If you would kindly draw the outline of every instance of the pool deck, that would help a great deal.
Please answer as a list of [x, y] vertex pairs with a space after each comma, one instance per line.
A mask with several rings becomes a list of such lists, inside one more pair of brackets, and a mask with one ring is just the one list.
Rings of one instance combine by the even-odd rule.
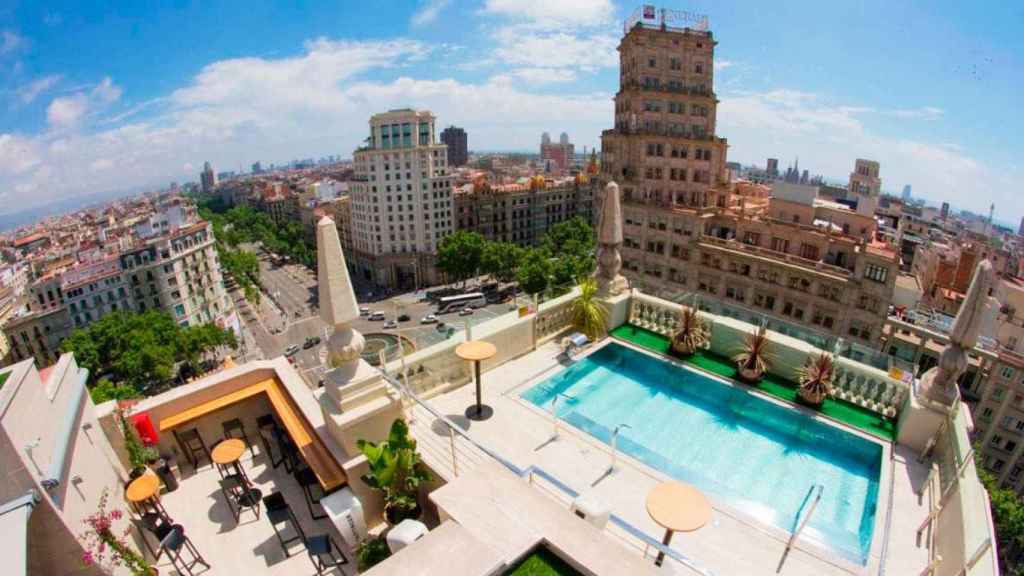
[[[461, 414], [473, 403], [474, 387], [467, 385], [429, 400], [433, 407], [465, 429], [472, 438], [521, 468], [537, 466], [580, 493], [589, 493], [609, 505], [614, 513], [659, 541], [664, 533], [646, 514], [645, 499], [650, 490], [670, 477], [626, 455], [620, 454], [615, 472], [607, 474], [610, 458], [608, 445], [562, 422], [558, 439], [552, 440], [553, 424], [549, 413], [519, 398], [520, 393], [564, 368], [558, 347], [553, 341], [482, 376], [484, 402], [494, 408], [494, 416], [482, 422], [469, 421]], [[928, 550], [916, 544], [915, 526], [927, 515], [927, 499], [920, 505], [916, 493], [928, 471], [901, 448], [850, 427], [824, 420], [883, 445], [883, 461], [874, 539], [866, 567], [831, 556], [827, 551], [798, 541], [778, 573], [792, 575], [879, 574], [891, 487], [893, 504], [885, 567], [886, 574], [917, 574], [927, 564]], [[776, 528], [757, 522], [713, 499], [714, 514], [711, 523], [694, 533], [677, 534], [671, 547], [693, 560], [696, 565], [717, 576], [737, 574], [775, 574], [789, 535]], [[413, 428], [428, 464], [451, 467], [447, 434], [426, 411], [416, 412]], [[480, 465], [481, 461], [464, 452], [457, 461], [460, 471]], [[635, 546], [638, 554], [645, 553], [639, 541], [609, 528], [608, 532]], [[537, 485], [552, 497], [568, 503], [566, 495], [540, 481]], [[675, 564], [673, 573], [690, 574], [694, 572]], [[589, 347], [585, 355], [606, 344], [610, 339]], [[795, 407], [813, 417], [821, 418], [805, 408]], [[772, 402], [782, 401], [762, 394]]]

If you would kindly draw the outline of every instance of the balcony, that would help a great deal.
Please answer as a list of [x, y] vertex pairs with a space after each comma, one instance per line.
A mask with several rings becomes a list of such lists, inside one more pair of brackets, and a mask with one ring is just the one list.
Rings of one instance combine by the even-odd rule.
[[811, 260], [795, 255], [739, 242], [735, 240], [728, 240], [706, 235], [702, 235], [699, 240], [699, 244], [703, 247], [725, 250], [738, 254], [752, 255], [766, 260], [773, 263], [785, 263], [804, 271], [813, 271], [830, 277], [836, 280], [848, 280], [852, 278], [852, 272], [844, 268], [832, 265], [816, 260]]

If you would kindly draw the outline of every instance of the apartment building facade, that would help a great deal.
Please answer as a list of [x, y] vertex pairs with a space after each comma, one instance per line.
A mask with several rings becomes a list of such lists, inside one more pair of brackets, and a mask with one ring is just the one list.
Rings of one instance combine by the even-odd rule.
[[370, 136], [367, 146], [354, 151], [354, 176], [350, 186], [351, 208], [351, 234], [356, 275], [381, 286], [405, 288], [432, 284], [441, 281], [434, 264], [437, 244], [453, 231], [451, 177], [448, 173], [447, 147], [435, 139], [435, 116], [428, 111], [401, 109], [374, 115], [370, 120]]
[[602, 179], [618, 181], [622, 192], [624, 225], [623, 272], [637, 288], [672, 299], [688, 294], [699, 295], [702, 308], [754, 322], [767, 318], [774, 329], [820, 344], [839, 337], [876, 349], [898, 273], [898, 256], [873, 238], [876, 225], [871, 217], [813, 195], [791, 197], [750, 182], [730, 182], [726, 167], [727, 141], [715, 134], [717, 100], [713, 87], [714, 40], [710, 31], [647, 26], [639, 22], [627, 31], [620, 44], [620, 89], [615, 98], [615, 128], [602, 132]]
[[[239, 327], [233, 304], [224, 285], [210, 222], [199, 221], [145, 241], [108, 259], [77, 265], [45, 279], [36, 293], [43, 297], [42, 304], [31, 300], [28, 312], [10, 320], [3, 329], [10, 343], [12, 362], [34, 357], [38, 366], [46, 366], [58, 360], [60, 343], [76, 329], [84, 328], [108, 314], [121, 310], [140, 312], [152, 309], [167, 311], [182, 327], [209, 323], [238, 331]], [[47, 287], [54, 281], [59, 288], [59, 299], [52, 306], [47, 295], [55, 290]]]
[[551, 226], [578, 216], [593, 225], [593, 198], [598, 182], [582, 175], [557, 181], [534, 176], [527, 184], [492, 185], [481, 181], [461, 187], [454, 192], [454, 216], [457, 229], [478, 232], [488, 240], [513, 243], [523, 246], [530, 246], [539, 242]]

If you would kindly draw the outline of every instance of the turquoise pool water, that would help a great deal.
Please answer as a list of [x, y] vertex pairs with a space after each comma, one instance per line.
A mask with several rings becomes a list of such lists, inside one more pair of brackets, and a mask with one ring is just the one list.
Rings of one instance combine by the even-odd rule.
[[809, 505], [808, 492], [813, 483], [824, 486], [822, 498], [801, 537], [857, 563], [866, 564], [874, 527], [882, 453], [881, 445], [756, 396], [740, 386], [729, 386], [707, 376], [613, 343], [608, 345], [521, 394], [523, 398], [548, 410], [557, 392], [573, 397], [557, 401], [557, 414], [563, 420], [609, 443], [612, 429], [623, 422], [632, 428], [620, 430], [618, 449], [667, 474], [692, 485], [745, 514], [789, 532], [794, 529], [799, 511]]

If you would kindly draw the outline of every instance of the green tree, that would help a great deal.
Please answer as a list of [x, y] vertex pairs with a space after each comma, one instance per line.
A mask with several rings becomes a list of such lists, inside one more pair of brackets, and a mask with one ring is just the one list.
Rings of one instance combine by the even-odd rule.
[[531, 249], [526, 252], [518, 269], [517, 276], [520, 288], [531, 295], [542, 293], [548, 288], [552, 274], [552, 263], [546, 252], [541, 249]]
[[481, 270], [502, 282], [510, 282], [515, 279], [518, 266], [524, 255], [525, 250], [514, 243], [502, 242], [487, 242], [483, 248], [480, 266]]
[[585, 219], [578, 216], [550, 227], [542, 240], [541, 245], [552, 254], [558, 254], [568, 251], [583, 253], [593, 253], [595, 246], [595, 239], [593, 229]]
[[486, 242], [484, 238], [479, 233], [464, 231], [458, 231], [445, 237], [438, 246], [436, 266], [456, 280], [462, 282], [476, 274], [480, 268], [481, 260]]
[[90, 395], [94, 404], [99, 404], [111, 400], [125, 400], [137, 398], [141, 395], [133, 387], [125, 385], [116, 385], [106, 378], [101, 378], [98, 383], [90, 389]]
[[988, 492], [996, 535], [1000, 569], [1001, 574], [1016, 575], [1024, 575], [1024, 566], [1020, 566], [1020, 558], [1024, 550], [1024, 501], [1013, 490], [1000, 487], [997, 480], [982, 464], [981, 450], [975, 450], [975, 461], [978, 477]]

